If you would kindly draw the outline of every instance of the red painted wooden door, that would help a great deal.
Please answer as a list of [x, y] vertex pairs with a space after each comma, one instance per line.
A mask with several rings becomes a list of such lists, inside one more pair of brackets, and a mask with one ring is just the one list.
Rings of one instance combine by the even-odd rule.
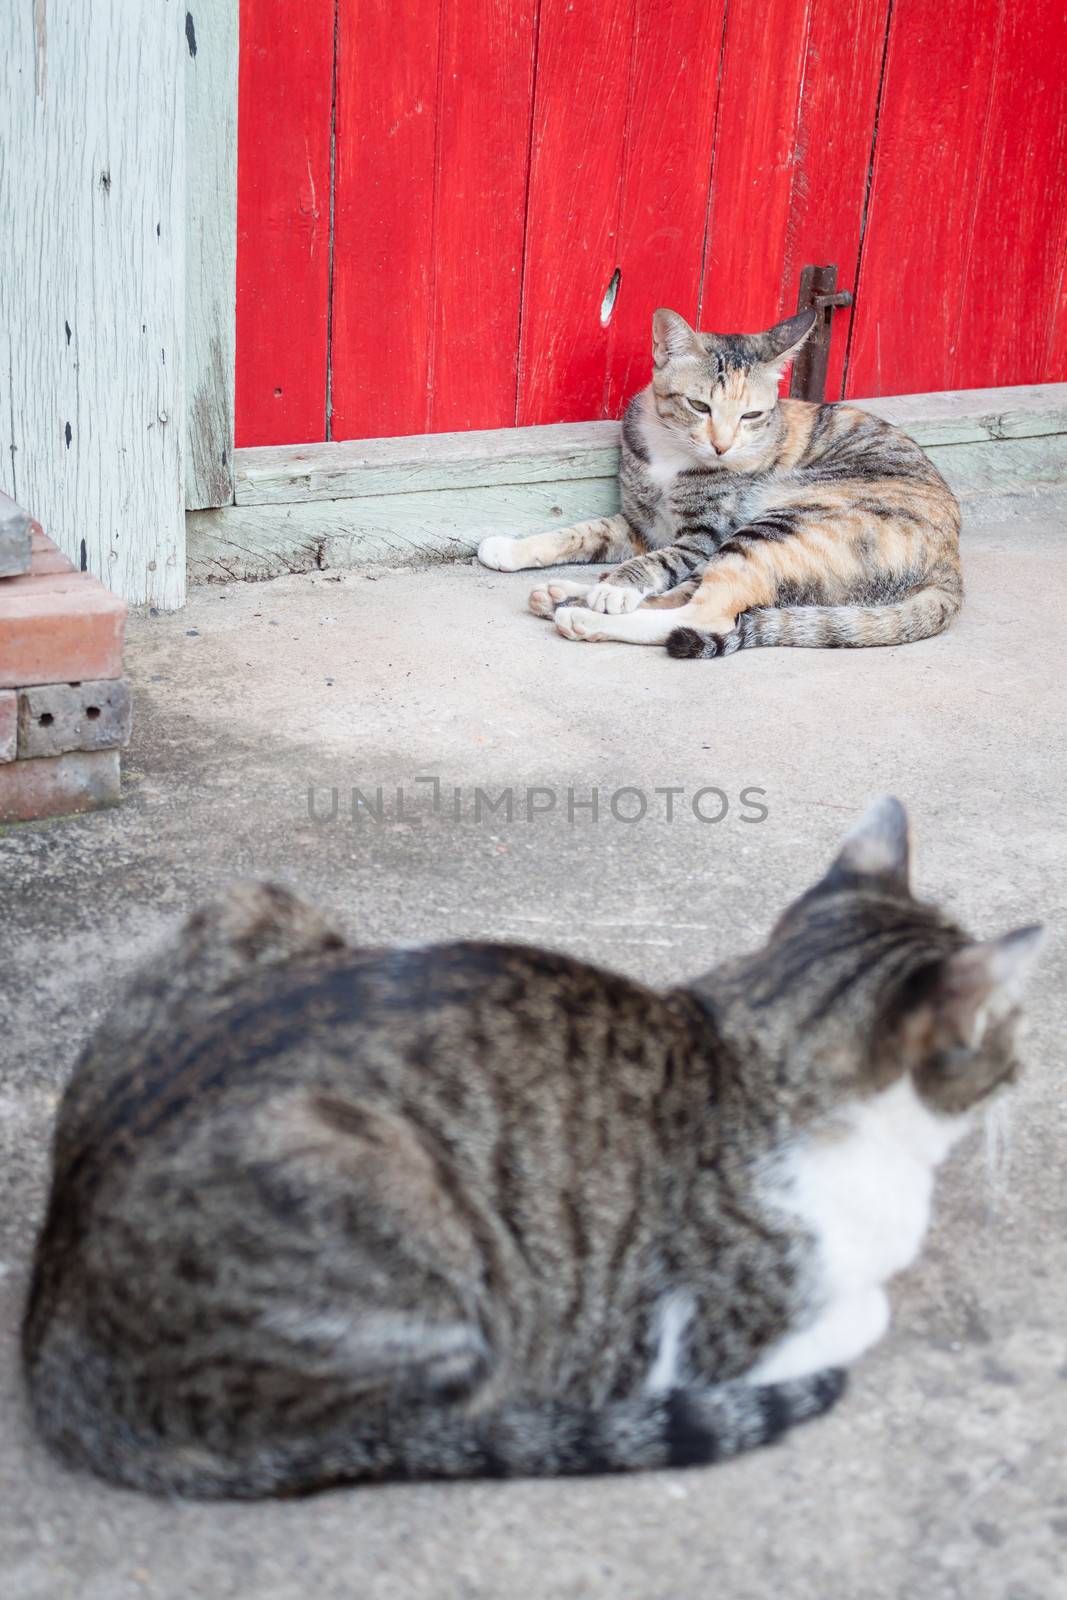
[[894, 0], [848, 378], [848, 393], [856, 395], [1057, 381], [1067, 378], [1067, 342], [1061, 308], [1067, 216], [1067, 4], [1059, 0]]
[[834, 262], [857, 304], [835, 321], [827, 397], [1067, 378], [1065, 0], [854, 0], [574, 0], [241, 0], [237, 393], [238, 444], [285, 443], [613, 417], [648, 376], [650, 314], [664, 303], [719, 331], [757, 329], [794, 310], [802, 266]]

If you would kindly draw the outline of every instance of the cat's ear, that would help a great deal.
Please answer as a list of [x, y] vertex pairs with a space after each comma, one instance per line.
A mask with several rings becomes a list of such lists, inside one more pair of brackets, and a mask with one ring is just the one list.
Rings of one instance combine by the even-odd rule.
[[1045, 929], [1039, 925], [1030, 925], [993, 940], [970, 944], [955, 952], [941, 963], [937, 975], [935, 1004], [941, 1029], [955, 1043], [973, 1047], [979, 1043], [988, 1024], [1005, 1016], [1019, 1005], [1045, 942]]
[[876, 879], [891, 888], [907, 891], [909, 884], [909, 839], [907, 814], [901, 802], [893, 796], [883, 796], [872, 804], [847, 836], [837, 856], [822, 881], [821, 887], [830, 888], [843, 887], [858, 878]]
[[926, 1059], [920, 1083], [936, 1099], [956, 1101], [949, 1109], [959, 1110], [966, 1101], [966, 1078], [974, 1076], [974, 1056], [959, 1056], [958, 1051], [976, 1051], [989, 1030], [1019, 1008], [1045, 941], [1045, 928], [1035, 925], [977, 944], [967, 944], [941, 960], [923, 983], [923, 996], [910, 1017], [910, 1030]]
[[662, 368], [669, 360], [686, 355], [703, 356], [705, 351], [696, 334], [684, 318], [672, 310], [661, 308], [655, 311], [653, 318], [653, 361], [656, 368]]
[[1042, 928], [1030, 925], [988, 942], [967, 944], [913, 975], [900, 998], [902, 1025], [893, 1045], [895, 1057], [908, 1065], [921, 1098], [938, 1111], [949, 1116], [963, 1114], [1017, 1076], [1015, 1019], [1028, 981], [1045, 940]]
[[760, 337], [760, 362], [780, 376], [786, 365], [793, 360], [815, 325], [817, 313], [814, 309], [808, 309], [776, 325]]

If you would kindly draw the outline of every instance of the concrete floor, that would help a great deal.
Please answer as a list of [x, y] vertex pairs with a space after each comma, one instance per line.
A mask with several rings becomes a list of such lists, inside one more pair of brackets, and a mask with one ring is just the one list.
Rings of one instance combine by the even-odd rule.
[[[357, 1596], [364, 1600], [510, 1598], [795, 1600], [1052, 1600], [1067, 1544], [1064, 1062], [1062, 720], [1067, 561], [1062, 502], [991, 504], [965, 528], [968, 607], [948, 636], [894, 652], [757, 651], [716, 662], [673, 662], [657, 649], [568, 643], [522, 610], [531, 579], [464, 566], [198, 589], [182, 614], [133, 620], [128, 651], [137, 717], [122, 806], [106, 815], [10, 829], [0, 835], [0, 1561], [10, 1600], [164, 1600]], [[29, 1436], [16, 1375], [16, 1332], [31, 1240], [43, 1206], [48, 1133], [57, 1097], [83, 1039], [130, 969], [189, 905], [237, 873], [273, 874], [326, 903], [359, 940], [420, 941], [471, 935], [540, 940], [660, 983], [686, 977], [761, 935], [786, 899], [813, 880], [869, 794], [889, 789], [911, 806], [921, 886], [984, 935], [1043, 917], [1055, 936], [1033, 992], [1030, 1069], [1016, 1093], [1006, 1166], [994, 1166], [978, 1136], [957, 1152], [943, 1178], [925, 1258], [897, 1287], [892, 1334], [858, 1369], [842, 1407], [777, 1448], [710, 1471], [605, 1480], [350, 1490], [299, 1503], [203, 1506], [155, 1503], [64, 1472]], [[515, 819], [473, 817], [475, 787], [514, 789]], [[625, 785], [644, 791], [649, 815], [632, 824], [611, 817], [609, 797]], [[723, 789], [731, 808], [721, 823], [697, 821], [690, 800], [705, 785]], [[350, 815], [350, 790], [382, 784], [384, 820]], [[528, 820], [526, 786], [552, 788], [557, 811]], [[740, 790], [765, 789], [766, 821], [741, 821]], [[444, 791], [437, 817], [416, 777], [438, 776]], [[321, 816], [340, 789], [337, 821], [309, 818], [309, 784]], [[566, 810], [598, 787], [603, 814]], [[654, 788], [681, 787], [672, 822]]]

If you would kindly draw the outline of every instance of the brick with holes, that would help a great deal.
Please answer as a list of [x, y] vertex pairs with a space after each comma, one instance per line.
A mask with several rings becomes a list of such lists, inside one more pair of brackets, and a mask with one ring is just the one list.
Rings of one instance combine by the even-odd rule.
[[20, 690], [18, 694], [18, 759], [59, 756], [74, 751], [88, 752], [120, 747], [130, 739], [131, 708], [128, 679], [122, 678], [66, 684], [46, 684]]

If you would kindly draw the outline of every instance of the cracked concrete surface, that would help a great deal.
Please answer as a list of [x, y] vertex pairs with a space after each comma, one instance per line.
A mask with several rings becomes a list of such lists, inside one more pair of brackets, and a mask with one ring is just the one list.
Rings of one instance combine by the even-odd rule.
[[[965, 1600], [1053, 1600], [1067, 1547], [1064, 1112], [1062, 627], [1067, 595], [1063, 503], [1050, 496], [972, 510], [963, 536], [969, 597], [960, 623], [943, 638], [887, 652], [754, 651], [719, 662], [672, 662], [658, 649], [567, 643], [521, 609], [533, 578], [464, 567], [322, 575], [196, 590], [182, 614], [132, 620], [128, 655], [136, 717], [121, 806], [106, 814], [0, 832], [0, 1558], [11, 1600], [184, 1600], [188, 1597], [589, 1600], [765, 1600]], [[52, 1109], [82, 1041], [127, 974], [190, 904], [237, 873], [271, 874], [322, 900], [360, 940], [410, 942], [473, 935], [541, 941], [660, 983], [687, 976], [761, 935], [785, 901], [815, 877], [867, 796], [895, 790], [911, 807], [919, 884], [981, 935], [1044, 918], [1054, 934], [1032, 994], [1029, 1068], [1014, 1097], [1003, 1159], [976, 1134], [953, 1157], [941, 1180], [930, 1241], [920, 1264], [895, 1286], [892, 1333], [859, 1367], [839, 1410], [773, 1449], [709, 1471], [604, 1480], [351, 1489], [292, 1504], [192, 1505], [157, 1503], [64, 1472], [28, 1432], [17, 1376], [17, 1326], [32, 1236], [42, 1210]], [[730, 803], [722, 822], [699, 821], [691, 797], [717, 787]], [[765, 821], [743, 821], [742, 789], [762, 789]], [[513, 820], [474, 797], [513, 790]], [[556, 798], [531, 819], [526, 790], [535, 786]], [[416, 777], [439, 778], [438, 815]], [[581, 805], [598, 789], [600, 817]]]

